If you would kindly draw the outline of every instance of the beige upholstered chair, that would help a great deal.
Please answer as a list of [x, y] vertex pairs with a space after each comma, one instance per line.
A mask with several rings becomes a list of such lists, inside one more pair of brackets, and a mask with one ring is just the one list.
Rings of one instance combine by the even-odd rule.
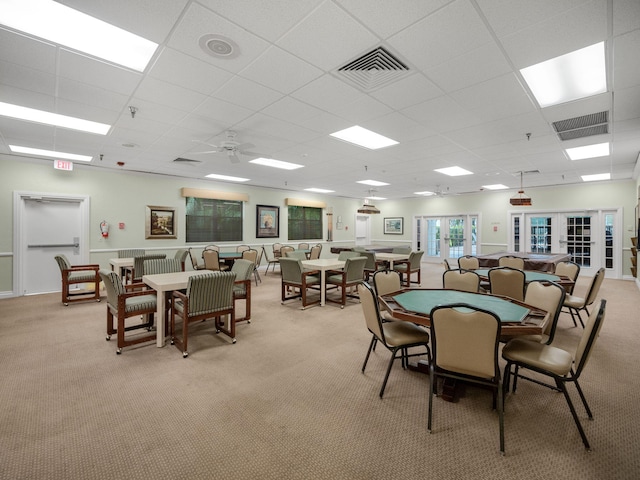
[[445, 258], [444, 260], [443, 258], [443, 263], [445, 270], [451, 270], [451, 267], [449, 261]]
[[295, 250], [294, 247], [293, 247], [289, 245], [285, 245], [280, 248], [280, 258], [287, 257], [287, 253], [289, 252], [293, 252]]
[[227, 270], [230, 268], [225, 264], [220, 262], [219, 253], [217, 250], [203, 250], [203, 256], [205, 269], [213, 271], [220, 271]]
[[321, 244], [318, 244], [312, 247], [311, 246], [309, 258], [310, 260], [314, 260], [319, 259], [321, 254], [322, 246]]
[[284, 246], [280, 243], [277, 242], [272, 245], [272, 247], [273, 257], [277, 259], [281, 257], [282, 256], [281, 249]]
[[264, 245], [263, 244], [262, 248], [264, 256], [267, 262], [267, 266], [265, 270], [265, 276], [266, 274], [267, 276], [270, 265], [272, 268], [272, 272], [275, 272], [275, 265], [279, 265], [279, 261], [280, 255], [276, 258], [270, 251], [266, 249]]
[[[235, 317], [233, 289], [235, 278], [235, 273], [217, 271], [191, 276], [188, 282], [186, 292], [174, 291], [171, 313], [171, 342], [182, 352], [184, 359], [189, 355], [188, 346], [189, 324], [198, 321], [215, 318], [216, 333], [222, 332], [231, 337], [232, 343], [236, 343], [235, 332]], [[176, 328], [176, 318], [182, 321], [182, 331], [180, 337]], [[225, 327], [222, 317], [229, 315], [229, 329]]]
[[[578, 380], [590, 357], [591, 351], [599, 334], [605, 316], [606, 300], [601, 300], [595, 307], [588, 319], [583, 333], [574, 354], [554, 346], [528, 340], [517, 338], [510, 341], [503, 347], [502, 356], [507, 362], [505, 369], [505, 390], [509, 389], [510, 378], [512, 369], [515, 365], [520, 369], [528, 369], [553, 379], [555, 386], [545, 384], [538, 381], [536, 383], [561, 391], [565, 398], [586, 449], [590, 451], [590, 446], [567, 389], [567, 383], [574, 383], [589, 419], [594, 419]], [[514, 377], [513, 391], [516, 390], [516, 377]]]
[[[256, 282], [256, 286], [258, 285], [259, 275], [257, 267], [258, 267], [260, 259], [262, 252], [258, 252], [258, 251], [252, 248], [242, 251], [242, 259], [252, 262], [254, 269], [252, 273]], [[232, 269], [233, 271], [233, 266]]]
[[138, 256], [144, 256], [146, 252], [142, 249], [121, 249], [123, 250], [118, 250], [118, 258], [132, 258]]
[[187, 256], [189, 255], [189, 251], [186, 249], [180, 249], [175, 252], [174, 258], [178, 260], [180, 262], [181, 270], [181, 271], [185, 271], [186, 267], [185, 263], [186, 261]]
[[[560, 262], [556, 265], [554, 273], [559, 276], [565, 276], [576, 282], [579, 275], [580, 269], [580, 265], [572, 261], [563, 261], [565, 262]], [[572, 294], [574, 289], [575, 284], [565, 288], [567, 294]]]
[[480, 268], [479, 261], [477, 257], [469, 255], [466, 255], [458, 258], [458, 265], [460, 269], [471, 270], [475, 270]]
[[535, 280], [530, 282], [526, 285], [526, 290], [524, 299], [524, 303], [548, 312], [549, 318], [544, 331], [541, 335], [527, 335], [518, 337], [525, 339], [542, 343], [551, 344], [554, 338], [558, 320], [566, 295], [564, 288], [559, 284], [552, 282]]
[[503, 266], [517, 269], [524, 270], [524, 266], [525, 258], [511, 255], [506, 255], [498, 258], [498, 266], [503, 268]]
[[[374, 289], [379, 299], [382, 296], [402, 290], [402, 284], [400, 274], [393, 270], [379, 270], [374, 273], [372, 277]], [[393, 321], [395, 320], [391, 314], [385, 310], [379, 310], [383, 321]]]
[[501, 326], [499, 318], [493, 313], [465, 304], [436, 306], [430, 313], [430, 325], [432, 356], [429, 379], [429, 398], [428, 431], [432, 431], [433, 396], [437, 393], [437, 377], [447, 377], [488, 386], [493, 389], [493, 407], [498, 409], [500, 444], [500, 452], [504, 455], [503, 391], [498, 360], [498, 349]]
[[[361, 289], [360, 297], [366, 325], [372, 337], [362, 369], [364, 374], [371, 353], [377, 343], [381, 343], [392, 353], [379, 395], [382, 399], [390, 372], [394, 362], [397, 358], [401, 358], [403, 368], [408, 367], [408, 358], [412, 356], [426, 355], [430, 357], [429, 344], [429, 333], [423, 328], [412, 323], [403, 321], [389, 322], [383, 322], [379, 310], [377, 298], [373, 289], [368, 283], [364, 282]], [[427, 352], [416, 353], [409, 355], [407, 350], [414, 347], [424, 347]]]
[[247, 245], [240, 245], [236, 247], [236, 251], [237, 253], [241, 253], [245, 251], [250, 249], [251, 248]]
[[309, 243], [303, 242], [304, 243], [299, 243], [297, 249], [300, 250], [309, 250], [310, 248], [310, 247]]
[[576, 315], [581, 324], [584, 328], [584, 323], [580, 313], [583, 310], [589, 315], [588, 307], [592, 305], [596, 299], [599, 292], [600, 287], [605, 276], [605, 268], [600, 268], [593, 277], [589, 287], [584, 297], [573, 295], [567, 295], [564, 302], [564, 307], [566, 307], [570, 313], [575, 326], [577, 326], [576, 319]]
[[303, 311], [307, 306], [315, 305], [320, 303], [320, 296], [313, 302], [308, 302], [308, 294], [307, 290], [312, 288], [319, 289], [321, 283], [320, 272], [315, 270], [304, 270], [300, 259], [284, 257], [280, 259], [280, 264], [282, 276], [281, 285], [281, 303], [283, 304], [288, 300], [296, 298], [301, 298]]
[[[156, 340], [156, 333], [147, 333], [153, 327], [153, 321], [157, 306], [157, 298], [155, 292], [150, 290], [143, 290], [144, 284], [123, 285], [122, 281], [118, 275], [112, 271], [101, 269], [98, 274], [104, 283], [107, 294], [107, 334], [106, 339], [110, 341], [112, 334], [117, 334], [117, 354], [121, 354], [123, 348], [131, 345]], [[125, 338], [125, 332], [144, 328], [148, 335], [130, 335]], [[130, 318], [135, 318], [137, 322], [129, 325], [125, 322]], [[139, 324], [140, 316], [146, 316], [149, 320]], [[114, 326], [114, 315], [117, 320], [117, 326]]]
[[188, 251], [189, 257], [190, 257], [193, 270], [202, 270], [206, 269], [206, 268], [204, 264], [205, 263], [199, 264], [196, 257], [193, 253], [191, 248], [189, 248]]
[[[60, 254], [54, 257], [59, 267], [61, 274], [61, 297], [63, 305], [66, 306], [70, 303], [87, 300], [94, 300], [100, 303], [100, 277], [98, 272], [100, 268], [98, 264], [74, 265], [73, 267], [65, 255]], [[80, 284], [93, 284], [93, 290], [72, 290], [71, 286]]]
[[411, 277], [412, 273], [417, 273], [417, 282], [413, 282], [414, 283], [421, 284], [421, 259], [425, 251], [412, 251], [410, 255], [408, 260], [394, 262], [394, 269], [402, 274], [403, 278], [406, 274], [406, 286], [409, 287], [412, 282]]
[[205, 246], [204, 251], [209, 250], [220, 251], [220, 247], [216, 245], [210, 244], [212, 245], [209, 245]]
[[[244, 321], [251, 322], [251, 276], [255, 270], [255, 263], [248, 259], [237, 259], [231, 268], [231, 272], [235, 274], [235, 280], [233, 288], [233, 293], [234, 301], [241, 299], [245, 299], [245, 316], [241, 318], [236, 317], [235, 320], [236, 323]], [[247, 252], [246, 250], [243, 254]]]
[[460, 269], [445, 270], [442, 278], [443, 280], [443, 289], [453, 289], [468, 292], [476, 293], [480, 291], [480, 277], [474, 272], [470, 270]]
[[347, 289], [355, 288], [357, 294], [358, 287], [364, 280], [364, 269], [366, 261], [366, 257], [349, 257], [347, 258], [343, 271], [329, 270], [326, 273], [325, 285], [326, 291], [337, 287], [341, 293], [340, 301], [327, 296], [325, 301], [340, 303], [342, 309], [345, 306], [347, 297], [356, 298], [360, 296], [353, 293], [347, 293]]
[[125, 272], [126, 276], [126, 282], [130, 284], [136, 283], [140, 283], [142, 281], [142, 277], [145, 275], [144, 266], [144, 261], [152, 259], [162, 259], [166, 258], [166, 254], [145, 254], [147, 255], [133, 257], [134, 263], [132, 267], [127, 267]]
[[525, 284], [526, 276], [524, 271], [515, 268], [507, 267], [497, 267], [489, 270], [488, 275], [491, 293], [497, 295], [503, 295], [520, 301], [524, 301]]

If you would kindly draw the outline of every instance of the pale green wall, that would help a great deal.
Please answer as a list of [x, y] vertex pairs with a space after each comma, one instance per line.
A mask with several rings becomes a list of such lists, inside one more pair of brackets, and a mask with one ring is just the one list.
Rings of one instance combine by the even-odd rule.
[[[247, 193], [250, 201], [245, 205], [244, 243], [255, 245], [268, 244], [276, 240], [255, 238], [256, 204], [277, 205], [281, 208], [280, 242], [287, 243], [286, 213], [285, 198], [290, 197], [324, 201], [333, 209], [334, 224], [340, 214], [345, 228], [332, 230], [334, 243], [354, 243], [356, 209], [361, 206], [362, 200], [323, 196], [304, 192], [278, 190], [201, 180], [109, 170], [75, 164], [73, 172], [55, 171], [50, 161], [28, 159], [0, 154], [0, 220], [6, 228], [0, 230], [0, 292], [12, 291], [13, 213], [13, 191], [87, 195], [91, 197], [90, 243], [91, 261], [107, 267], [109, 260], [119, 248], [140, 248], [159, 250], [172, 255], [175, 249], [187, 246], [185, 242], [184, 219], [185, 203], [179, 192], [182, 187], [187, 187]], [[380, 201], [375, 202], [382, 214], [372, 216], [371, 231], [372, 243], [407, 243], [412, 241], [412, 220], [415, 215], [449, 215], [465, 213], [477, 213], [481, 215], [481, 241], [485, 244], [506, 244], [508, 212], [515, 209], [508, 204], [513, 191], [506, 192], [486, 192], [472, 195]], [[536, 209], [586, 209], [590, 207], [624, 208], [624, 247], [628, 252], [634, 221], [637, 188], [640, 182], [626, 181], [613, 183], [573, 185], [553, 188], [527, 189]], [[177, 240], [145, 240], [144, 218], [147, 205], [168, 206], [177, 208], [178, 236]], [[383, 230], [383, 217], [404, 217], [404, 235], [384, 235]], [[103, 219], [111, 224], [110, 237], [105, 240], [100, 236], [99, 224]], [[626, 253], [623, 274], [629, 275], [630, 261]], [[125, 222], [125, 230], [118, 230], [118, 222]], [[322, 240], [326, 240], [326, 221]], [[493, 225], [498, 225], [498, 232], [493, 232]], [[326, 245], [322, 256], [330, 251]]]

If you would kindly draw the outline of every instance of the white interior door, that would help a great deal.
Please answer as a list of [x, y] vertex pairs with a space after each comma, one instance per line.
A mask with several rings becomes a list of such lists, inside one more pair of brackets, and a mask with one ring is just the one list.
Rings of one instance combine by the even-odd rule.
[[370, 245], [370, 217], [367, 215], [356, 215], [355, 241], [356, 246], [366, 245]]
[[72, 265], [88, 263], [86, 248], [87, 238], [88, 198], [59, 197], [31, 194], [18, 196], [16, 203], [18, 208], [16, 221], [18, 225], [16, 229], [15, 276], [17, 285], [14, 289], [18, 295], [26, 295], [61, 291], [60, 271], [54, 257], [58, 254], [65, 254]]

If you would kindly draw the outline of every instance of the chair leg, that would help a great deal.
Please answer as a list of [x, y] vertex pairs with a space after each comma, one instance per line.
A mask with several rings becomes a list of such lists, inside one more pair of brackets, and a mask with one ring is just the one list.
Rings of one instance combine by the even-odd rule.
[[576, 379], [575, 384], [576, 388], [583, 403], [583, 405], [587, 414], [589, 419], [593, 421], [593, 416], [582, 390], [577, 380]]
[[505, 455], [504, 434], [504, 398], [503, 393], [504, 391], [502, 386], [499, 381], [497, 389], [497, 394], [498, 406], [497, 404], [499, 419], [500, 445], [500, 449], [501, 455]]
[[434, 391], [436, 386], [435, 378], [435, 374], [433, 365], [430, 365], [429, 382], [429, 394], [428, 417], [428, 422], [427, 429], [430, 434], [432, 431], [432, 411]]
[[371, 353], [374, 348], [377, 341], [377, 339], [374, 334], [373, 336], [369, 346], [365, 359], [364, 363], [362, 367], [362, 372], [364, 373], [369, 358]]
[[563, 393], [569, 407], [575, 423], [578, 429], [580, 435], [582, 439], [584, 445], [587, 450], [591, 450], [590, 445], [588, 441], [585, 433], [583, 429], [580, 421], [578, 417], [564, 382], [556, 378], [555, 380], [557, 386]]
[[385, 390], [389, 375], [395, 359], [396, 359], [396, 354], [398, 350], [399, 349], [395, 349], [392, 351], [392, 355], [388, 365], [387, 369], [381, 389], [379, 394], [380, 398], [382, 398]]

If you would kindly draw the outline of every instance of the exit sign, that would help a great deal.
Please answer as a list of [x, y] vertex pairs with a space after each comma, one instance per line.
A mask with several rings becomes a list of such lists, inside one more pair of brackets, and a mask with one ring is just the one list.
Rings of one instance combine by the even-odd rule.
[[54, 168], [57, 169], [71, 171], [73, 170], [73, 164], [71, 161], [63, 160], [54, 160]]

